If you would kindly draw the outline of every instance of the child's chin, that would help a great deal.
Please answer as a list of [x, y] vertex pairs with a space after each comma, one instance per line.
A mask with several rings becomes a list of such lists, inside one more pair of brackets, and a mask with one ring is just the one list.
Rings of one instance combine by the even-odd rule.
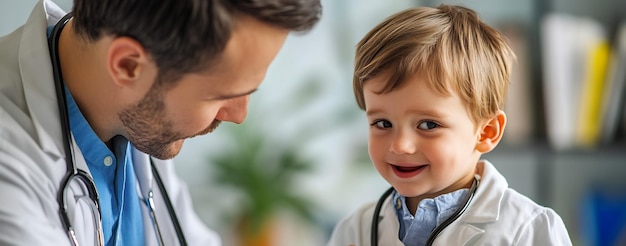
[[399, 194], [405, 197], [416, 197], [421, 196], [425, 194], [424, 191], [420, 190], [416, 190], [415, 188], [404, 187], [400, 186], [394, 186], [394, 187]]

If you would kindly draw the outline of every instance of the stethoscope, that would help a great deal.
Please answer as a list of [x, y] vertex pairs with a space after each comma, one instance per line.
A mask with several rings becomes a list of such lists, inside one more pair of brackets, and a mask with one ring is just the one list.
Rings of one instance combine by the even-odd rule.
[[[95, 184], [92, 178], [83, 170], [77, 168], [75, 164], [74, 153], [72, 148], [69, 121], [69, 114], [66, 106], [67, 102], [62, 76], [58, 52], [58, 44], [61, 31], [73, 15], [68, 12], [55, 26], [48, 40], [50, 52], [59, 111], [66, 158], [66, 172], [61, 184], [57, 197], [59, 208], [59, 212], [61, 220], [73, 245], [77, 246], [78, 242], [75, 231], [70, 221], [68, 214], [68, 203], [66, 199], [70, 185], [74, 182], [81, 184], [81, 188], [86, 190], [88, 195], [75, 197], [76, 203], [81, 202], [85, 202], [89, 204], [95, 224], [97, 245], [104, 245], [104, 238], [102, 230], [98, 196]], [[182, 229], [166, 189], [160, 176], [151, 158], [150, 157], [151, 170], [162, 195], [178, 238], [180, 245], [187, 245]], [[149, 208], [155, 232], [160, 246], [164, 244], [161, 231], [156, 219], [154, 196], [151, 189], [143, 200]]]
[[[426, 243], [426, 245], [432, 245], [436, 237], [448, 226], [462, 215], [469, 206], [475, 194], [477, 189], [480, 182], [480, 176], [475, 173], [473, 183], [470, 189], [470, 192], [463, 206], [447, 219], [433, 230], [429, 238]], [[378, 226], [380, 218], [380, 211], [386, 199], [393, 193], [394, 189], [393, 186], [383, 193], [383, 195], [379, 199], [377, 203], [373, 214], [372, 221], [370, 236], [372, 246], [378, 246]]]

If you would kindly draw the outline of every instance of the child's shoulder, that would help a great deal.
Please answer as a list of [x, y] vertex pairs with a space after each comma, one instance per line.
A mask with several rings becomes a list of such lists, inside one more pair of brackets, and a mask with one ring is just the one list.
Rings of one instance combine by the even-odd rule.
[[[521, 194], [513, 189], [507, 188], [502, 198], [500, 205], [498, 219], [484, 228], [486, 233], [492, 237], [505, 237], [507, 242], [517, 245], [571, 245], [567, 230], [560, 216], [551, 208], [538, 204], [526, 196]], [[502, 235], [503, 230], [509, 232]]]
[[356, 228], [360, 227], [369, 228], [371, 225], [371, 223], [377, 202], [372, 201], [362, 205], [355, 210], [350, 214], [342, 219], [338, 224], [337, 227], [356, 227]]
[[501, 208], [503, 213], [514, 215], [520, 219], [527, 221], [541, 214], [545, 214], [551, 216], [558, 216], [555, 211], [548, 207], [540, 205], [528, 197], [522, 194], [511, 188], [507, 188], [507, 189], [502, 198]]
[[509, 187], [504, 177], [489, 162], [485, 162], [482, 184], [482, 191], [477, 195], [475, 203], [468, 210], [465, 216], [464, 221], [482, 229], [484, 233], [483, 237], [484, 241], [497, 240], [504, 242], [508, 245], [572, 245], [561, 217], [553, 209], [541, 205], [524, 195]]
[[481, 198], [479, 203], [483, 203], [478, 207], [485, 209], [499, 211], [499, 213], [517, 217], [523, 220], [527, 220], [540, 214], [557, 215], [551, 208], [540, 205], [530, 198], [509, 187], [505, 177], [488, 161], [483, 161], [484, 165], [483, 181], [485, 188], [480, 196]]
[[363, 245], [369, 237], [369, 231], [371, 224], [373, 214], [376, 204], [374, 201], [361, 206], [349, 215], [340, 220], [335, 226], [327, 245], [329, 246], [342, 245]]
[[[328, 245], [367, 245], [370, 239], [370, 235], [373, 219], [378, 201], [371, 201], [361, 206], [348, 216], [343, 218], [335, 227]], [[403, 245], [401, 241], [397, 238], [399, 228], [399, 224], [392, 204], [390, 201], [390, 196], [385, 196], [382, 205], [378, 213], [379, 239], [385, 242], [385, 245]]]

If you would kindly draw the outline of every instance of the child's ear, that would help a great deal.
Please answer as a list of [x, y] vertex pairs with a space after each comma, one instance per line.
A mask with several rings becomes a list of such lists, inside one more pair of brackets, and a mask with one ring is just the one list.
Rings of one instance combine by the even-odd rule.
[[494, 117], [490, 118], [483, 122], [479, 129], [480, 133], [478, 141], [476, 145], [476, 150], [482, 153], [487, 153], [494, 149], [502, 138], [504, 130], [506, 123], [506, 117], [505, 113], [501, 110], [499, 110]]

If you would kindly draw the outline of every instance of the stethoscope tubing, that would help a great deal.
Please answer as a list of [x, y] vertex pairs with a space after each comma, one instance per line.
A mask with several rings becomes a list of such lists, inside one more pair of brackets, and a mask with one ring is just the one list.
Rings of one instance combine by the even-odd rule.
[[372, 219], [372, 223], [370, 235], [371, 245], [374, 246], [378, 244], [378, 229], [380, 217], [380, 211], [384, 202], [392, 193], [395, 189], [391, 186], [389, 189], [385, 191], [376, 204]]
[[[173, 225], [175, 230], [181, 246], [188, 246], [178, 218], [168, 193], [165, 187], [161, 177], [155, 165], [150, 157], [151, 169], [156, 181], [158, 187], [161, 192], [164, 199], [165, 204], [170, 216]], [[152, 206], [154, 206], [154, 201], [152, 198]], [[152, 209], [154, 212], [154, 207]], [[156, 221], [156, 217], [154, 220]], [[152, 193], [152, 191], [149, 192]]]
[[[67, 212], [68, 208], [65, 200], [71, 181], [75, 178], [79, 179], [84, 183], [90, 198], [93, 202], [98, 215], [96, 223], [101, 224], [99, 201], [98, 194], [93, 179], [84, 171], [77, 168], [74, 164], [74, 157], [73, 150], [71, 146], [71, 138], [69, 124], [69, 115], [66, 107], [67, 103], [67, 99], [62, 82], [62, 73], [60, 67], [60, 62], [58, 52], [58, 44], [60, 36], [60, 32], [72, 16], [71, 14], [67, 14], [56, 24], [48, 41], [48, 43], [53, 70], [53, 75], [61, 124], [62, 136], [64, 144], [64, 150], [66, 154], [66, 173], [61, 182], [60, 186], [60, 190], [57, 198], [59, 206], [59, 213], [62, 223], [66, 229], [72, 245], [78, 245], [78, 243], [74, 228], [71, 223]], [[104, 237], [102, 231], [97, 226], [97, 239], [100, 245], [104, 245]]]

